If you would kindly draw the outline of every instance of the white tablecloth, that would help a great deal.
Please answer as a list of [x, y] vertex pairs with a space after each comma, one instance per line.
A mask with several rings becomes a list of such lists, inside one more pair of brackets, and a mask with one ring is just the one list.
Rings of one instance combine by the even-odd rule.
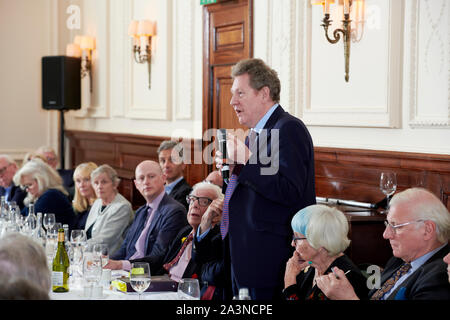
[[[138, 294], [134, 292], [130, 293], [125, 293], [120, 291], [107, 289], [103, 289], [103, 298], [88, 298], [83, 295], [83, 282], [81, 279], [75, 280], [71, 275], [69, 282], [69, 292], [63, 293], [58, 293], [50, 292], [50, 299], [55, 300], [139, 300]], [[141, 300], [178, 300], [177, 292], [144, 292], [141, 296]], [[128, 272], [121, 270], [117, 270], [112, 272], [111, 280], [118, 278], [122, 276], [127, 276]]]
[[[53, 300], [138, 300], [139, 298], [137, 293], [125, 293], [117, 291], [109, 290], [103, 290], [103, 298], [98, 299], [90, 298], [83, 297], [83, 290], [78, 288], [74, 289], [69, 288], [69, 292], [65, 293], [57, 293], [51, 292], [49, 297]], [[177, 292], [146, 292], [141, 295], [141, 300], [178, 300]]]

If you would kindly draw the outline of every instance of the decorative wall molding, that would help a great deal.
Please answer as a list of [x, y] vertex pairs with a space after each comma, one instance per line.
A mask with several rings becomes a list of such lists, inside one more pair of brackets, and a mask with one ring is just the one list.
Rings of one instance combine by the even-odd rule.
[[[410, 22], [409, 29], [410, 37], [409, 58], [410, 62], [409, 67], [409, 126], [413, 128], [450, 128], [450, 4], [444, 0], [434, 0], [433, 4], [439, 4], [438, 14], [432, 14], [430, 1], [426, 0], [414, 0], [408, 2], [410, 11]], [[428, 99], [431, 98], [437, 98], [435, 94], [425, 87], [427, 83], [426, 79], [432, 72], [434, 78], [440, 78], [445, 85], [439, 93], [446, 96], [445, 100]], [[442, 103], [443, 107], [437, 113], [435, 108], [431, 108], [430, 101], [434, 103]], [[433, 62], [439, 66], [434, 71], [429, 65]], [[427, 33], [423, 30], [430, 25], [432, 30], [427, 29]], [[429, 97], [421, 99], [421, 95]]]
[[[382, 93], [386, 98], [381, 105], [359, 105], [355, 106], [329, 105], [312, 105], [312, 75], [318, 76], [312, 65], [312, 54], [320, 61], [326, 61], [325, 57], [323, 52], [314, 52], [312, 37], [317, 36], [324, 37], [320, 19], [312, 18], [312, 9], [309, 1], [305, 1], [301, 19], [304, 23], [303, 43], [306, 45], [303, 51], [306, 57], [301, 68], [307, 76], [302, 85], [303, 112], [302, 117], [307, 125], [330, 126], [371, 127], [385, 127], [396, 128], [400, 126], [402, 102], [402, 61], [403, 35], [402, 31], [403, 25], [403, 1], [390, 0], [387, 6], [387, 12], [380, 12], [389, 16], [383, 21], [387, 21], [386, 33], [381, 35], [388, 49], [388, 53], [386, 65], [381, 65], [380, 68], [386, 68], [387, 77], [383, 80], [385, 85]], [[342, 74], [338, 79], [340, 85], [344, 88], [341, 93], [351, 97], [359, 92], [352, 85], [351, 81], [356, 75], [357, 71], [351, 61], [355, 62], [355, 52], [358, 45], [361, 50], [363, 44], [352, 42], [350, 58], [350, 84], [345, 84], [343, 77], [344, 60], [339, 60], [339, 65], [342, 69]], [[327, 95], [334, 85], [324, 82], [322, 95]], [[384, 0], [372, 0], [371, 5], [378, 6], [385, 4]], [[336, 50], [343, 55], [342, 40], [333, 46], [338, 46]], [[321, 74], [320, 78], [327, 79], [331, 75]], [[366, 80], [370, 86], [371, 77], [365, 75]], [[329, 51], [335, 50], [329, 43]], [[315, 35], [314, 28], [320, 28]], [[369, 41], [365, 50], [372, 44]], [[318, 87], [320, 83], [313, 83]], [[321, 8], [315, 8], [321, 12]]]
[[174, 11], [174, 41], [173, 45], [174, 59], [173, 82], [174, 83], [173, 98], [175, 110], [175, 115], [176, 119], [192, 119], [193, 115], [194, 98], [195, 94], [194, 87], [194, 67], [195, 63], [194, 56], [194, 46], [195, 26], [194, 22], [195, 16], [195, 9], [198, 4], [194, 1], [175, 0]]
[[72, 113], [77, 118], [107, 118], [110, 114], [110, 83], [109, 79], [110, 69], [109, 63], [110, 59], [110, 28], [109, 21], [111, 15], [110, 8], [110, 0], [101, 0], [95, 1], [83, 0], [81, 3], [81, 10], [82, 28], [81, 33], [95, 37], [95, 48], [92, 53], [92, 92], [89, 93], [89, 81], [82, 81], [82, 96], [88, 97], [89, 101], [84, 107]]
[[[132, 119], [141, 119], [170, 120], [171, 116], [172, 88], [170, 76], [172, 69], [172, 55], [171, 51], [172, 47], [172, 4], [173, 0], [169, 0], [161, 2], [152, 1], [146, 2], [131, 1], [127, 2], [128, 7], [125, 11], [127, 16], [126, 21], [146, 19], [152, 20], [156, 22], [156, 35], [152, 37], [151, 84], [151, 88], [148, 87], [148, 64], [135, 64], [131, 49], [129, 54], [124, 54], [127, 61], [124, 65], [125, 71], [125, 78], [129, 85], [128, 89], [125, 93], [125, 117]], [[150, 8], [157, 8], [159, 10], [151, 16], [147, 15], [143, 16], [141, 11], [144, 9], [144, 13], [151, 12]], [[131, 48], [131, 42], [124, 45]]]
[[295, 105], [295, 57], [296, 31], [295, 27], [296, 1], [284, 0], [279, 0], [275, 1], [271, 0], [269, 3], [269, 19], [268, 23], [269, 33], [269, 41], [267, 41], [270, 65], [274, 69], [278, 72], [282, 86], [280, 102], [285, 110], [292, 113]]

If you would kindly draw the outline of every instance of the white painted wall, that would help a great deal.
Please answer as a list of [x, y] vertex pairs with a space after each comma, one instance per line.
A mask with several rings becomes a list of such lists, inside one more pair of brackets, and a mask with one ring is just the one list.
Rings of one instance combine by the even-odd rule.
[[0, 153], [9, 153], [15, 158], [21, 160], [26, 153], [42, 145], [50, 145], [56, 148], [58, 141], [58, 111], [44, 111], [41, 106], [41, 56], [54, 55], [56, 51], [56, 39], [54, 39], [56, 25], [55, 20], [54, 1], [50, 0], [0, 0], [0, 42], [2, 43], [0, 53]]
[[[42, 111], [40, 107], [40, 58], [45, 55], [64, 54], [66, 45], [78, 34], [95, 35], [97, 48], [94, 53], [93, 90], [90, 101], [82, 110], [66, 112], [66, 129], [162, 136], [202, 137], [202, 8], [197, 0], [0, 0], [0, 40], [15, 50], [1, 50], [0, 94], [1, 98], [0, 152], [9, 152], [20, 158], [27, 151], [43, 144], [57, 145], [57, 112]], [[450, 3], [445, 0], [366, 0], [365, 14], [352, 19], [366, 22], [358, 25], [358, 41], [352, 42], [350, 64], [350, 82], [344, 83], [343, 43], [327, 44], [321, 26], [321, 7], [311, 7], [308, 0], [256, 0], [254, 4], [254, 56], [263, 58], [277, 70], [282, 82], [281, 105], [306, 123], [317, 146], [450, 154]], [[126, 35], [130, 20], [145, 18], [156, 21], [157, 33], [152, 42], [153, 48], [151, 86], [149, 90], [147, 67], [134, 62], [131, 53], [131, 39]], [[80, 29], [69, 29], [66, 22], [72, 15], [66, 11], [71, 4], [80, 8]], [[84, 82], [84, 94], [89, 93]]]

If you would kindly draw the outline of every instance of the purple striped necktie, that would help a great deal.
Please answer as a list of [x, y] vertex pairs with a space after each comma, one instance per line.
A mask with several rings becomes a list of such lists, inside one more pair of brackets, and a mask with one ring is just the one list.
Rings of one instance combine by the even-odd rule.
[[[222, 239], [224, 239], [228, 232], [229, 224], [229, 202], [232, 195], [237, 184], [237, 179], [241, 170], [243, 166], [242, 164], [236, 164], [232, 174], [229, 180], [225, 194], [223, 207], [222, 212], [222, 219], [220, 224], [220, 228]], [[249, 146], [254, 149], [254, 143], [258, 135], [258, 133], [252, 129], [251, 129], [248, 135], [245, 140], [245, 144], [249, 149]]]

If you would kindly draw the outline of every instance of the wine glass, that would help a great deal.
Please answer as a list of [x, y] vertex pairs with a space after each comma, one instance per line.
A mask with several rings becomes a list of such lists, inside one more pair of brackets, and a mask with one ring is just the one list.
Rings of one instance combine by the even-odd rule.
[[139, 300], [141, 300], [141, 294], [150, 286], [151, 280], [150, 268], [149, 263], [143, 262], [136, 262], [132, 263], [130, 273], [130, 283], [132, 288], [137, 292], [139, 296]]
[[386, 207], [388, 209], [381, 212], [386, 214], [389, 208], [389, 197], [393, 194], [394, 194], [397, 188], [397, 184], [396, 175], [394, 172], [382, 172], [380, 178], [380, 190], [385, 194], [387, 199], [387, 202]]
[[73, 249], [73, 254], [71, 255], [72, 259], [72, 264], [74, 267], [73, 272], [74, 270], [74, 274], [77, 278], [82, 272], [81, 267], [83, 260], [83, 254], [84, 248], [86, 241], [86, 234], [84, 230], [76, 229], [71, 231], [70, 241]]
[[200, 291], [198, 279], [184, 278], [182, 279], [181, 279], [178, 285], [177, 294], [179, 299], [182, 300], [200, 300]]
[[83, 261], [83, 276], [85, 281], [91, 286], [96, 283], [99, 282], [102, 273], [101, 258], [100, 256], [92, 252], [87, 252], [84, 254]]
[[102, 260], [102, 267], [106, 266], [108, 264], [109, 258], [109, 249], [107, 244], [103, 243], [95, 243], [93, 247], [93, 252], [96, 254], [100, 255], [100, 256]]
[[53, 228], [56, 222], [55, 214], [51, 213], [45, 213], [43, 219], [43, 224], [48, 234], [49, 230], [49, 229]]

